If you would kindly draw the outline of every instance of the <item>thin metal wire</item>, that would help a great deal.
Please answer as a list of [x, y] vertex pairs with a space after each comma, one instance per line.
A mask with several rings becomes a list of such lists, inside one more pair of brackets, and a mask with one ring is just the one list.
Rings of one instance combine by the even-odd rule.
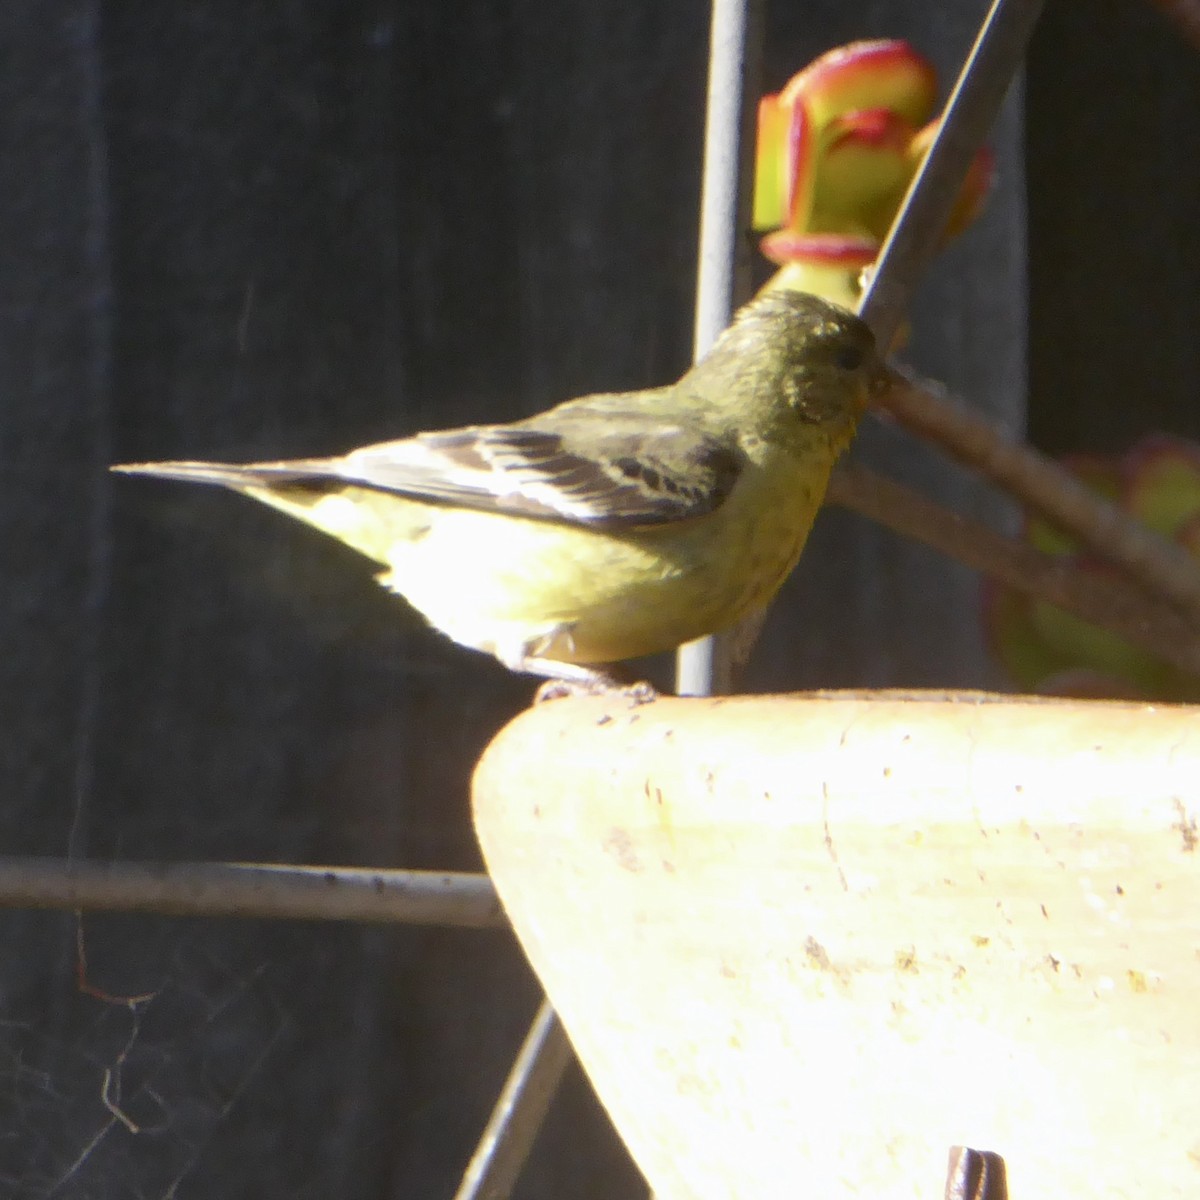
[[[764, 0], [714, 0], [712, 12], [694, 342], [694, 358], [701, 358], [729, 323], [734, 307], [749, 297], [753, 252], [749, 239], [743, 236], [751, 203], [753, 182], [751, 148], [762, 52]], [[681, 646], [676, 657], [676, 692], [681, 695], [710, 695], [729, 691], [732, 685], [730, 656], [726, 640], [718, 634]]]
[[888, 347], [909, 305], [916, 282], [942, 237], [960, 187], [976, 151], [989, 130], [1020, 63], [1045, 0], [994, 0], [948, 101], [937, 134], [898, 211], [859, 306], [859, 315], [872, 327], [878, 345]]
[[544, 999], [506, 1080], [478, 1146], [465, 1172], [454, 1200], [507, 1200], [539, 1132], [562, 1075], [571, 1059], [572, 1050], [560, 1021], [548, 1000]]
[[706, 124], [702, 184], [694, 343], [694, 359], [702, 358], [728, 324], [735, 305], [748, 298], [754, 253], [751, 241], [744, 236], [753, 188], [752, 157], [744, 151], [752, 144], [757, 100], [755, 84], [759, 76], [762, 53], [763, 0], [714, 0], [712, 14]]
[[99, 862], [71, 859], [0, 857], [0, 907], [147, 912], [161, 915], [354, 921], [487, 928], [504, 928], [507, 924], [490, 878], [482, 874], [235, 863], [163, 863]]

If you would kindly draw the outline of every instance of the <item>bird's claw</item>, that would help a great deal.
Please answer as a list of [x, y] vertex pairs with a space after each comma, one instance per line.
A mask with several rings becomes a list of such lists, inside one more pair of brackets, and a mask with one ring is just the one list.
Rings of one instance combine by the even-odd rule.
[[629, 699], [631, 709], [657, 700], [658, 692], [650, 683], [643, 681], [629, 685], [625, 685], [602, 673], [597, 672], [588, 678], [560, 678], [548, 679], [537, 688], [534, 697], [534, 705], [566, 697], [618, 695]]

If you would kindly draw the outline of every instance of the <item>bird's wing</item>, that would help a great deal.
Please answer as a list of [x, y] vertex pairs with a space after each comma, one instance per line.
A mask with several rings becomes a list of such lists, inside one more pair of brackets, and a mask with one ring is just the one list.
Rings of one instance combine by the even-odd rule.
[[677, 421], [648, 421], [646, 415], [605, 412], [590, 417], [581, 413], [545, 426], [534, 421], [512, 425], [480, 426], [417, 435], [413, 438], [365, 447], [336, 460], [338, 476], [347, 481], [419, 498], [523, 516], [546, 518], [605, 528], [623, 528], [684, 520], [714, 511], [732, 490], [744, 463], [737, 445]]

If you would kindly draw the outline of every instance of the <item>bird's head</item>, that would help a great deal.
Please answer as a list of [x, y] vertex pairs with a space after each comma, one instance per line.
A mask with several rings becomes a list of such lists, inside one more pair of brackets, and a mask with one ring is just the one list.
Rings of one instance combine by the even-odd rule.
[[739, 404], [769, 422], [776, 436], [789, 438], [819, 433], [840, 447], [850, 440], [857, 422], [874, 394], [885, 386], [891, 375], [877, 349], [870, 329], [857, 316], [841, 306], [812, 294], [782, 289], [765, 290], [738, 311], [732, 324], [714, 346], [709, 357], [714, 367], [737, 376], [730, 384]]

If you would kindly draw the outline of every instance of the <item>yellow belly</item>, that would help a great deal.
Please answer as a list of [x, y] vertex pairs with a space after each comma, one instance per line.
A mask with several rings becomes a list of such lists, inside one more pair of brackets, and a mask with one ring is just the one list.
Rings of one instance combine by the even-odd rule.
[[388, 554], [390, 570], [380, 581], [404, 596], [432, 625], [462, 644], [489, 652], [510, 663], [528, 655], [575, 663], [601, 663], [660, 651], [728, 626], [770, 600], [798, 559], [827, 481], [829, 465], [811, 465], [783, 476], [750, 470], [720, 510], [692, 521], [617, 533], [477, 511], [422, 505], [393, 496], [419, 534], [393, 543]]

